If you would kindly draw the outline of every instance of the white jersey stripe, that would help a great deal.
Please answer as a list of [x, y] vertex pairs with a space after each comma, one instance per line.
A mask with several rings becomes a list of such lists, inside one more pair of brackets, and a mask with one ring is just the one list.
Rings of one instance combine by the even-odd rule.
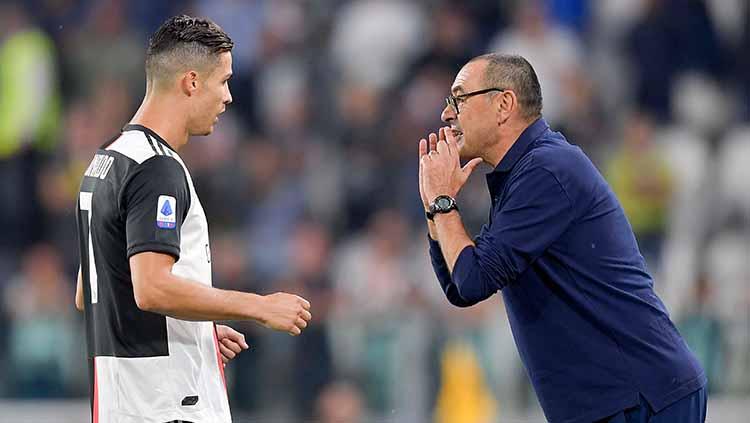
[[134, 130], [134, 131], [124, 131], [121, 136], [106, 148], [108, 150], [116, 151], [130, 158], [139, 164], [152, 157], [158, 154], [158, 152], [153, 145], [151, 145], [143, 132]]

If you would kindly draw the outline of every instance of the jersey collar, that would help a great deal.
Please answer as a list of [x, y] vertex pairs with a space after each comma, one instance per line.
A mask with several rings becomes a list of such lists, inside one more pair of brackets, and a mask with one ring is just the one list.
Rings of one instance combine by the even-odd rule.
[[156, 139], [159, 143], [168, 148], [172, 151], [176, 153], [176, 151], [159, 135], [154, 131], [149, 128], [139, 124], [127, 124], [123, 127], [122, 132], [131, 131], [140, 131], [145, 133]]

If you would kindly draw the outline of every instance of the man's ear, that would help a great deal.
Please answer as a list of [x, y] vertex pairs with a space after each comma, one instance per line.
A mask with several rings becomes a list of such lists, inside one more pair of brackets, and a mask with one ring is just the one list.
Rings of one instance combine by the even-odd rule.
[[515, 92], [510, 90], [507, 90], [500, 93], [495, 98], [495, 102], [497, 113], [498, 119], [498, 123], [505, 123], [510, 117], [515, 110], [519, 107], [518, 103], [518, 99]]
[[199, 85], [198, 76], [197, 72], [191, 70], [185, 73], [182, 77], [180, 81], [180, 87], [182, 91], [185, 95], [190, 96], [194, 95]]

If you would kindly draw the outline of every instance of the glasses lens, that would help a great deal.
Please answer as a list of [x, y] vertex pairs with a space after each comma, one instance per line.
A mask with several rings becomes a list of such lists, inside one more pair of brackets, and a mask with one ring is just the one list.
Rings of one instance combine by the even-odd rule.
[[451, 96], [446, 97], [446, 103], [453, 109], [454, 113], [458, 114], [458, 105], [455, 97], [451, 95]]

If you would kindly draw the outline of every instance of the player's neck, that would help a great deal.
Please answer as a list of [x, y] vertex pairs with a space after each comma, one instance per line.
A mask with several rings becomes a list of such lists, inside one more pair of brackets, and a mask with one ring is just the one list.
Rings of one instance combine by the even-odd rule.
[[160, 100], [152, 97], [147, 96], [142, 103], [138, 110], [130, 121], [131, 124], [138, 124], [146, 127], [157, 133], [161, 137], [176, 151], [186, 144], [189, 137], [187, 129], [187, 125], [183, 117], [186, 115], [175, 110], [174, 103]]

